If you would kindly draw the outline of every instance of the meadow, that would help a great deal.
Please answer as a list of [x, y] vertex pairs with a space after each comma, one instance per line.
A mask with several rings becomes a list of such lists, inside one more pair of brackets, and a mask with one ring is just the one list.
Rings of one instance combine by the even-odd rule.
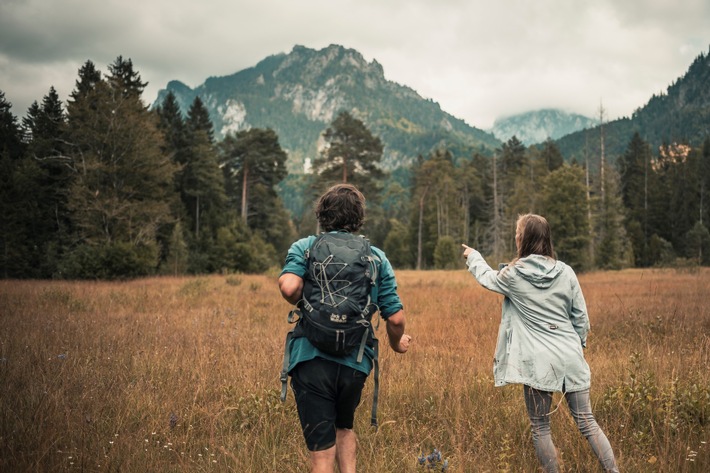
[[[0, 281], [0, 471], [243, 472], [306, 472], [307, 455], [290, 389], [286, 404], [279, 401], [279, 376], [289, 305], [280, 298], [275, 273], [266, 275], [222, 275], [176, 278], [154, 278], [120, 282]], [[397, 355], [386, 346], [384, 324], [377, 331], [382, 342], [378, 431], [369, 427], [373, 380], [367, 382], [355, 428], [359, 437], [358, 472], [414, 472], [431, 470], [418, 465], [417, 457], [438, 448], [450, 472], [538, 472], [520, 386], [493, 387], [492, 365], [502, 297], [483, 290], [464, 269], [457, 271], [398, 271], [397, 277], [413, 342], [409, 354]], [[657, 269], [580, 274], [593, 326], [585, 353], [592, 370], [592, 399], [596, 417], [613, 445], [622, 472], [710, 472], [710, 270], [682, 271]], [[564, 404], [552, 415], [553, 435], [568, 472], [601, 472], [586, 441], [579, 435]]]

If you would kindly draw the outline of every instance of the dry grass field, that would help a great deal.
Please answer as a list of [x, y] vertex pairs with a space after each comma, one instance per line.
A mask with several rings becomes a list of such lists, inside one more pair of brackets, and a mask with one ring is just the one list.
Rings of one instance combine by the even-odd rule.
[[[275, 274], [260, 276], [233, 275], [186, 278], [158, 278], [121, 282], [0, 281], [0, 471], [243, 472], [306, 472], [307, 457], [291, 391], [285, 405], [279, 401], [279, 381], [288, 306], [279, 296]], [[376, 432], [368, 426], [373, 384], [369, 380], [355, 421], [359, 439], [358, 472], [406, 472], [429, 471], [417, 465], [417, 456], [437, 448], [449, 462], [449, 472], [537, 472], [537, 468], [520, 386], [493, 388], [492, 363], [502, 298], [484, 290], [463, 270], [444, 272], [397, 272], [413, 344], [408, 355], [397, 355], [387, 348], [381, 349], [380, 428]], [[710, 271], [630, 270], [580, 275], [593, 326], [586, 353], [593, 374], [592, 398], [596, 415], [614, 447], [622, 472], [710, 472]], [[569, 472], [600, 472], [588, 444], [577, 432], [564, 405], [552, 415], [553, 436]], [[377, 334], [386, 338], [383, 324]]]

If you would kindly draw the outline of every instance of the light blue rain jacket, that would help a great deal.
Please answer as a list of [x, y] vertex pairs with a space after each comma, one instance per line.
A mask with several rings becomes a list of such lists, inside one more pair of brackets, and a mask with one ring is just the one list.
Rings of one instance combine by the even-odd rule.
[[573, 270], [565, 263], [539, 255], [530, 255], [499, 271], [494, 271], [485, 261], [479, 252], [473, 251], [467, 258], [468, 269], [483, 287], [506, 296], [503, 302], [501, 319], [494, 362], [494, 377], [496, 387], [512, 383], [523, 383], [539, 390], [573, 392], [588, 389], [591, 383], [590, 369], [584, 358], [583, 351], [590, 326], [585, 301], [577, 278]]

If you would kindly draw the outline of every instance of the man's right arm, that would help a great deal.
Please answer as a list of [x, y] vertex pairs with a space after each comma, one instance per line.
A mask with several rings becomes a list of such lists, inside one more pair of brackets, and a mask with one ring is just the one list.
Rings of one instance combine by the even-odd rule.
[[296, 305], [302, 296], [304, 281], [300, 276], [292, 273], [284, 273], [279, 278], [279, 288], [282, 295], [285, 300], [294, 305]]

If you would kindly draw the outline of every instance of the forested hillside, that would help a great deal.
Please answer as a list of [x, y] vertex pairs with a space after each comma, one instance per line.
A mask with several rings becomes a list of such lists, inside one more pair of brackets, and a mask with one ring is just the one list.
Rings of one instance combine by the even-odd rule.
[[[655, 97], [632, 118], [609, 123], [565, 139], [528, 147], [514, 137], [492, 148], [451, 138], [466, 135], [452, 126], [449, 138], [428, 142], [417, 141], [431, 132], [401, 133], [401, 129], [424, 130], [423, 125], [445, 118], [450, 125], [458, 123], [435, 106], [423, 109], [414, 91], [402, 92], [413, 100], [406, 128], [400, 112], [394, 128], [385, 127], [385, 107], [367, 109], [374, 102], [341, 93], [331, 102], [328, 87], [340, 81], [352, 90], [367, 91], [382, 70], [330, 81], [322, 64], [313, 70], [322, 86], [320, 99], [298, 112], [322, 110], [328, 103], [331, 111], [309, 122], [313, 129], [309, 169], [289, 165], [290, 151], [275, 128], [255, 126], [247, 117], [273, 114], [262, 101], [260, 111], [238, 118], [240, 107], [233, 108], [229, 131], [224, 120], [215, 127], [213, 95], [177, 95], [169, 90], [150, 109], [142, 100], [145, 84], [130, 60], [118, 57], [103, 74], [88, 60], [81, 68], [69, 101], [63, 104], [53, 88], [18, 121], [5, 94], [0, 91], [0, 207], [4, 220], [0, 232], [0, 274], [5, 278], [128, 278], [155, 274], [254, 273], [279, 267], [292, 240], [317, 231], [312, 209], [313, 198], [334, 183], [346, 181], [361, 187], [368, 200], [368, 218], [363, 233], [384, 250], [396, 268], [461, 268], [460, 242], [479, 248], [494, 263], [511, 260], [514, 252], [514, 221], [521, 212], [541, 212], [551, 222], [558, 257], [579, 270], [661, 265], [689, 266], [710, 263], [710, 195], [710, 140], [707, 133], [708, 58], [701, 54], [684, 77], [669, 88], [668, 96]], [[288, 62], [314, 53], [296, 48], [296, 55], [266, 59], [275, 76], [289, 72]], [[391, 151], [405, 138], [416, 154], [397, 167]], [[663, 115], [676, 122], [666, 125], [668, 141], [658, 147], [645, 136], [662, 126]], [[325, 51], [337, 58], [335, 71], [349, 58], [362, 66], [353, 52], [336, 46]], [[561, 145], [583, 137], [587, 145], [581, 154], [568, 155]], [[647, 133], [635, 132], [639, 123], [648, 123]], [[276, 110], [287, 105], [274, 98]], [[262, 73], [250, 77], [258, 83]]]
[[603, 115], [600, 125], [570, 134], [557, 140], [557, 144], [563, 154], [569, 159], [584, 160], [585, 155], [600, 154], [600, 142], [598, 138], [603, 131], [605, 139], [605, 152], [613, 158], [622, 154], [634, 133], [638, 133], [651, 147], [654, 153], [658, 153], [660, 147], [665, 144], [682, 143], [700, 147], [710, 132], [710, 54], [704, 53], [695, 59], [684, 76], [678, 78], [668, 87], [666, 93], [652, 96], [647, 103], [636, 110], [631, 117], [626, 117], [611, 121]]

